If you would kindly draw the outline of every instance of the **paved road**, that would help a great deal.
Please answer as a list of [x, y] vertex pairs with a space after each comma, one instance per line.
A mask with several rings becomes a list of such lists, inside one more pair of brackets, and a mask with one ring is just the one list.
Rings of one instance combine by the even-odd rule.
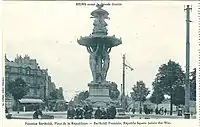
[[[133, 115], [131, 112], [129, 112], [124, 115], [116, 115], [117, 119], [184, 119], [184, 116], [177, 116], [177, 114], [173, 114], [172, 116], [168, 115], [161, 115], [151, 114], [145, 115], [147, 114], [141, 114], [137, 113]], [[33, 112], [20, 112], [19, 114], [16, 112], [12, 112], [12, 117], [22, 119], [32, 119]], [[54, 116], [54, 119], [66, 119], [66, 114], [68, 113], [64, 112], [43, 112], [43, 114], [50, 115]], [[196, 117], [196, 115], [195, 115], [191, 117], [191, 119], [195, 119]]]
[[[33, 113], [35, 112], [19, 112], [19, 114], [16, 112], [12, 112], [11, 115], [12, 113], [12, 117], [17, 118], [19, 118], [24, 119], [22, 118], [32, 119], [33, 117]], [[64, 112], [43, 112], [43, 114], [48, 115], [54, 116], [54, 119], [65, 119], [66, 118], [66, 114], [68, 113]]]
[[[178, 116], [176, 115], [178, 114], [174, 113], [171, 115], [164, 115], [150, 114], [141, 114], [137, 113], [133, 115], [134, 114], [129, 113], [127, 114], [130, 114], [131, 118], [136, 119], [140, 118], [138, 119], [142, 118], [142, 119], [146, 118], [149, 119], [147, 118], [154, 119], [184, 119], [184, 115], [182, 116]], [[192, 115], [194, 116], [191, 116], [191, 119], [196, 119], [196, 115]]]

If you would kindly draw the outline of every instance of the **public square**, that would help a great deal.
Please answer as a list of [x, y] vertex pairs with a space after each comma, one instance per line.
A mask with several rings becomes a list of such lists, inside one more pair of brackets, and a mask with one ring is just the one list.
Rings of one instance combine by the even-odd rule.
[[[29, 4], [10, 4], [7, 2], [4, 8], [4, 19], [5, 25], [4, 29], [5, 57], [5, 78], [3, 79], [5, 90], [5, 116], [9, 119], [196, 119], [196, 55], [196, 37], [192, 36], [197, 34], [195, 27], [196, 23], [196, 15], [191, 10], [196, 8], [189, 5], [179, 4], [163, 4], [159, 3], [155, 4], [130, 3], [122, 2], [124, 4], [96, 3], [98, 2], [91, 3], [87, 2], [79, 3], [73, 2], [69, 4], [45, 4], [39, 3]], [[145, 6], [146, 10], [141, 9], [141, 6]], [[13, 21], [19, 22], [17, 26]], [[11, 8], [16, 8], [14, 13]], [[20, 14], [19, 17], [14, 16]], [[36, 7], [40, 9], [35, 10]]]

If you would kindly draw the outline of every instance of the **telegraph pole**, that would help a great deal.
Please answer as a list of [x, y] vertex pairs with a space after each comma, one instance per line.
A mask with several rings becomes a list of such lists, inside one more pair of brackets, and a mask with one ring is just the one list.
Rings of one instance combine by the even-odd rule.
[[190, 99], [190, 84], [189, 77], [190, 69], [189, 71], [190, 63], [190, 41], [189, 43], [190, 37], [190, 21], [191, 23], [190, 18], [190, 12], [192, 9], [188, 4], [184, 10], [186, 10], [186, 77], [185, 92], [185, 119], [190, 119], [189, 103]]
[[126, 58], [124, 53], [122, 58], [123, 60], [123, 68], [122, 81], [122, 95], [121, 100], [122, 106], [125, 110], [125, 71], [126, 67], [130, 69], [131, 71], [134, 70], [131, 66], [127, 65], [125, 61], [126, 61]]
[[123, 60], [123, 68], [122, 81], [122, 90], [121, 103], [122, 108], [125, 109], [125, 102], [124, 104], [125, 96], [125, 55], [124, 53], [122, 58]]
[[122, 87], [122, 95], [124, 98], [125, 94], [125, 58], [126, 60], [125, 55], [124, 53], [122, 59], [123, 57], [123, 74]]
[[121, 87], [121, 92], [120, 90], [121, 94], [121, 106], [123, 102], [123, 89], [122, 85], [123, 87], [122, 83], [120, 89]]

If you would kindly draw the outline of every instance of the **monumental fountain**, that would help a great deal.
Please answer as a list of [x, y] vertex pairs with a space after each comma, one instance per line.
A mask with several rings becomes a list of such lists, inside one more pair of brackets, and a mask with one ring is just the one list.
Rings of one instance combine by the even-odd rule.
[[109, 13], [107, 11], [102, 9], [103, 5], [104, 4], [97, 4], [97, 9], [92, 12], [91, 13], [92, 17], [90, 18], [94, 18], [94, 21], [93, 26], [94, 26], [92, 34], [88, 36], [84, 37], [80, 37], [77, 41], [80, 45], [85, 46], [89, 54], [90, 54], [89, 59], [89, 63], [92, 74], [93, 79], [89, 84], [88, 82], [89, 90], [89, 96], [86, 100], [91, 102], [93, 106], [97, 107], [98, 106], [105, 107], [107, 104], [112, 102], [111, 98], [109, 96], [109, 87], [110, 83], [106, 79], [110, 63], [110, 58], [109, 54], [111, 51], [112, 47], [118, 46], [118, 45], [122, 44], [121, 38], [119, 39], [114, 36], [116, 35], [110, 36], [108, 36], [107, 24], [104, 19], [111, 19], [108, 17]]

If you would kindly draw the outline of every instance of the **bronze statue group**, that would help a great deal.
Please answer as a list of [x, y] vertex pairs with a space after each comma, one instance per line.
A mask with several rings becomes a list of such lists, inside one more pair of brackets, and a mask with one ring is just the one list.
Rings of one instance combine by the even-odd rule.
[[68, 109], [67, 112], [67, 119], [94, 119], [92, 118], [99, 119], [115, 119], [116, 115], [116, 108], [113, 106], [108, 106], [107, 108], [103, 108], [97, 107], [98, 108], [94, 111], [93, 107], [90, 105], [85, 105], [82, 107], [78, 106], [74, 108], [71, 105]]

